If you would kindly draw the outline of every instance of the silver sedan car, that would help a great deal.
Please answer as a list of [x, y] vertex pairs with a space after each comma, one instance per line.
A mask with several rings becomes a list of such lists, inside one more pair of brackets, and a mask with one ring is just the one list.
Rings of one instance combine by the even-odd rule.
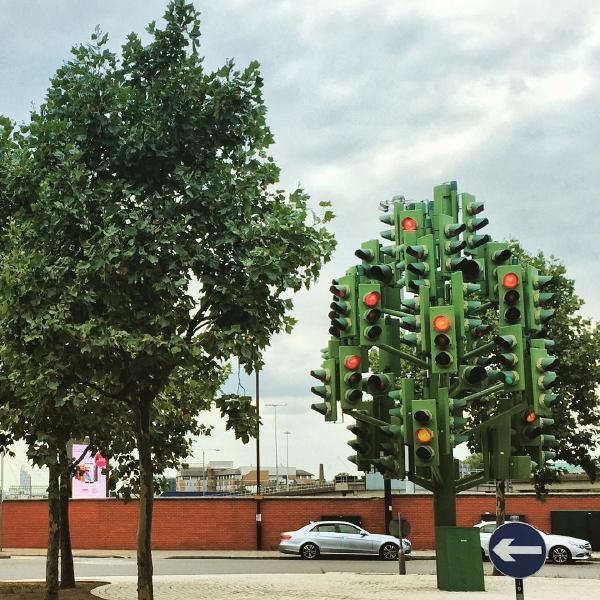
[[[288, 554], [299, 554], [302, 559], [316, 559], [323, 554], [344, 554], [377, 555], [384, 560], [397, 560], [399, 551], [399, 539], [393, 536], [370, 533], [352, 523], [340, 521], [320, 521], [311, 523], [295, 531], [282, 532], [278, 551]], [[409, 540], [403, 538], [403, 549], [405, 556], [411, 553], [411, 545]]]

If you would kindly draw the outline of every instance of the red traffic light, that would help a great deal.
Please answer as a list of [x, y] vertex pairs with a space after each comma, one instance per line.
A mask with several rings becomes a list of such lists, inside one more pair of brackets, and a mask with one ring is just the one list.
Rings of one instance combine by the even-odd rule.
[[519, 276], [515, 273], [511, 272], [505, 274], [502, 278], [502, 286], [506, 289], [513, 289], [517, 287], [519, 283]]
[[535, 412], [530, 412], [532, 413], [527, 413], [525, 417], [525, 421], [528, 423], [532, 423], [536, 421], [537, 420], [537, 416]]
[[444, 315], [437, 315], [433, 320], [433, 327], [435, 331], [440, 332], [448, 332], [451, 328], [451, 322], [449, 318]]
[[341, 299], [345, 299], [349, 297], [349, 289], [347, 286], [341, 285], [334, 285], [330, 286], [330, 292], [336, 297]]
[[364, 296], [363, 301], [366, 306], [371, 308], [376, 306], [380, 301], [381, 297], [379, 293], [375, 291], [371, 291]]
[[409, 217], [405, 217], [401, 222], [401, 226], [404, 231], [415, 231], [417, 228], [417, 221], [414, 219]]
[[361, 364], [361, 360], [359, 356], [355, 355], [349, 355], [351, 356], [347, 356], [344, 360], [344, 365], [347, 369], [354, 370], [358, 368]]

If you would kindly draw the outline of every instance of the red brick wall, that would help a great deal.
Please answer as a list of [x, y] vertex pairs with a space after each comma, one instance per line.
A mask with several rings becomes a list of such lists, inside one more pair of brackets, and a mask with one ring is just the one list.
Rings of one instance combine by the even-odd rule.
[[[255, 549], [255, 504], [252, 499], [235, 499], [217, 498], [187, 499], [160, 499], [155, 502], [153, 544], [154, 549]], [[382, 498], [272, 498], [262, 501], [263, 549], [276, 549], [281, 531], [296, 529], [311, 520], [319, 520], [322, 515], [359, 515], [366, 530], [380, 533], [384, 531]], [[114, 500], [76, 500], [71, 502], [70, 513], [73, 547], [81, 549], [134, 549], [138, 505], [134, 502], [127, 504]], [[46, 546], [47, 532], [47, 505], [45, 501], [6, 501], [3, 506], [4, 546], [11, 548], [42, 548]], [[524, 514], [530, 523], [546, 531], [550, 531], [550, 511], [558, 509], [569, 510], [600, 510], [600, 495], [551, 496], [543, 504], [532, 495], [507, 496], [507, 514]], [[394, 517], [399, 510], [411, 524], [411, 540], [415, 549], [432, 548], [434, 544], [432, 498], [430, 494], [393, 496]], [[458, 497], [457, 514], [457, 525], [468, 526], [478, 522], [482, 513], [495, 511], [495, 500], [493, 495], [462, 495]]]

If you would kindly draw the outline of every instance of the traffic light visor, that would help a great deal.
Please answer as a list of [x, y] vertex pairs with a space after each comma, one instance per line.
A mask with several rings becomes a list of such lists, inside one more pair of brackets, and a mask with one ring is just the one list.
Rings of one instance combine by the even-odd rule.
[[361, 360], [359, 356], [355, 355], [349, 355], [351, 356], [347, 356], [344, 360], [344, 366], [348, 369], [354, 370], [361, 366]]
[[510, 272], [512, 273], [507, 273], [503, 276], [502, 281], [502, 286], [506, 289], [512, 289], [516, 288], [519, 284], [519, 279], [518, 274]]
[[447, 332], [451, 327], [451, 321], [447, 316], [443, 315], [437, 315], [433, 320], [433, 327], [435, 331], [440, 332]]
[[335, 296], [339, 298], [347, 298], [349, 295], [349, 291], [347, 286], [333, 285], [331, 286], [330, 287], [330, 292]]

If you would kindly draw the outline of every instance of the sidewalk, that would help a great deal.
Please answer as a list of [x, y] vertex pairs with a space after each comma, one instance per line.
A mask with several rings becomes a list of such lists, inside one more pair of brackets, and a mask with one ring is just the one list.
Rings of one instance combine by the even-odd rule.
[[[363, 600], [370, 597], [379, 600], [397, 600], [401, 597], [412, 598], [416, 600], [448, 600], [466, 597], [470, 600], [505, 600], [515, 596], [514, 580], [506, 577], [485, 577], [486, 592], [446, 592], [437, 590], [435, 576], [427, 575], [410, 575], [402, 576], [386, 574], [327, 573], [320, 575], [297, 574], [283, 575], [227, 575], [154, 577], [155, 600], [198, 600], [208, 598], [212, 600], [230, 600], [235, 597], [251, 600], [305, 600], [311, 598], [322, 600]], [[598, 585], [596, 580], [543, 578], [536, 577], [525, 581], [524, 589], [527, 600], [546, 600], [552, 597], [559, 597], [565, 600], [597, 597]], [[96, 589], [91, 593], [106, 600], [136, 600], [136, 581], [132, 578], [113, 578], [111, 584]]]
[[[283, 559], [298, 558], [292, 555], [285, 555], [277, 551], [235, 550], [154, 550], [153, 557], [157, 559]], [[73, 550], [74, 557], [85, 558], [124, 558], [129, 559], [136, 558], [135, 550]], [[22, 556], [45, 556], [47, 549], [6, 549], [5, 553], [13, 557]], [[435, 554], [433, 550], [415, 550], [406, 559], [421, 560], [435, 560]]]
[[[234, 550], [153, 550], [153, 557], [157, 559], [280, 559], [284, 560], [298, 558], [293, 555], [284, 555], [278, 551]], [[136, 559], [136, 550], [91, 550], [73, 550], [74, 557], [85, 558], [113, 558]], [[21, 556], [46, 556], [46, 549], [15, 549], [7, 548], [0, 554], [0, 558], [7, 558]], [[415, 550], [406, 558], [410, 560], [435, 560], [435, 550]], [[592, 552], [592, 561], [600, 563], [600, 552]]]

